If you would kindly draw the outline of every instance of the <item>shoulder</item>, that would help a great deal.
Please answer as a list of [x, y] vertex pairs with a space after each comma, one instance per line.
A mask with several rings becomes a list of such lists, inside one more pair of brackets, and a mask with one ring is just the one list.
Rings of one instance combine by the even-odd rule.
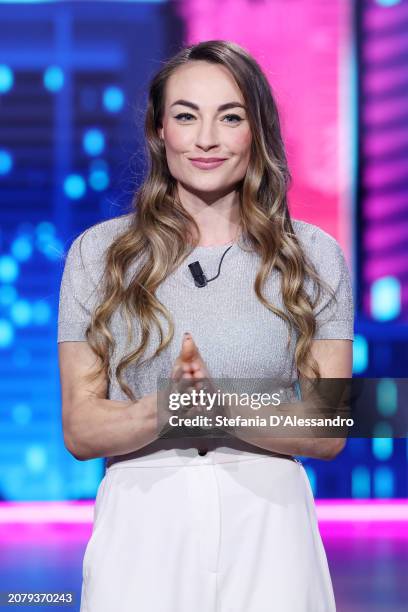
[[70, 262], [71, 266], [80, 268], [87, 264], [94, 263], [101, 263], [107, 249], [118, 236], [128, 228], [134, 213], [128, 213], [123, 215], [106, 220], [93, 225], [82, 232], [73, 240], [68, 250], [66, 258]]
[[330, 234], [318, 226], [298, 219], [292, 219], [292, 225], [296, 235], [305, 251], [308, 256], [317, 264], [344, 258], [342, 249], [338, 241]]
[[295, 232], [298, 237], [307, 258], [313, 265], [320, 278], [332, 287], [336, 291], [340, 289], [349, 300], [351, 295], [351, 277], [349, 267], [342, 249], [339, 243], [332, 235], [313, 224], [298, 220], [292, 220], [292, 224]]

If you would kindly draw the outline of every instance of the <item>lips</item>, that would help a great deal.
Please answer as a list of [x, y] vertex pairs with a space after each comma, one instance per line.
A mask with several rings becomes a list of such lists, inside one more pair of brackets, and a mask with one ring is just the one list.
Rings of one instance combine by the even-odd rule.
[[226, 158], [190, 158], [191, 163], [196, 167], [207, 170], [215, 168], [223, 164], [226, 160]]
[[196, 161], [208, 163], [223, 161], [227, 158], [219, 158], [213, 157], [215, 158], [191, 158], [190, 157], [191, 161]]

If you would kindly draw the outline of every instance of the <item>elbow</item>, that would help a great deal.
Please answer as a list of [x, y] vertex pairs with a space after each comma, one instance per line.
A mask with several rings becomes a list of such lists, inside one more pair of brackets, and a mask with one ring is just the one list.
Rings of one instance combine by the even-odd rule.
[[76, 459], [79, 461], [84, 461], [89, 458], [87, 457], [86, 457], [84, 453], [82, 453], [77, 444], [75, 444], [69, 435], [64, 432], [64, 444], [69, 453]]
[[340, 453], [344, 448], [346, 444], [346, 438], [335, 438], [331, 439], [328, 439], [326, 444], [322, 446], [322, 452], [319, 457], [324, 460], [329, 461], [335, 459]]
[[70, 407], [63, 410], [62, 426], [64, 443], [65, 447], [72, 456], [79, 461], [84, 461], [90, 458], [89, 456], [89, 452], [85, 452], [84, 441], [81, 434], [84, 429], [82, 423], [75, 418], [77, 411]]

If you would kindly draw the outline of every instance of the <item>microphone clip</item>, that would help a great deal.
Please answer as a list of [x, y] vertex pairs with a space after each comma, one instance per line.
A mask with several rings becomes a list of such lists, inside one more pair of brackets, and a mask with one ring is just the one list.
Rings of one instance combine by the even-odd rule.
[[206, 286], [208, 281], [207, 280], [199, 262], [197, 261], [188, 265], [189, 268], [192, 275], [193, 276], [195, 285], [200, 288]]

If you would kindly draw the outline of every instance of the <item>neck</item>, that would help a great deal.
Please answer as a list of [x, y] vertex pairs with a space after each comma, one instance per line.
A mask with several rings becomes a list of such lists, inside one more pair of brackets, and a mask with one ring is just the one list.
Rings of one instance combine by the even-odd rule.
[[194, 219], [199, 229], [199, 246], [215, 246], [227, 244], [237, 240], [240, 232], [240, 217], [239, 194], [236, 190], [216, 196], [212, 194], [187, 191], [183, 186], [178, 185], [178, 193], [180, 202], [185, 209]]
[[235, 243], [237, 240], [240, 233], [240, 226], [236, 227], [234, 236], [229, 238], [220, 239], [218, 240], [214, 238], [214, 235], [206, 240], [201, 236], [200, 242], [199, 242], [198, 246], [202, 246], [206, 247], [213, 246], [221, 246], [225, 245], [226, 246], [232, 242]]

